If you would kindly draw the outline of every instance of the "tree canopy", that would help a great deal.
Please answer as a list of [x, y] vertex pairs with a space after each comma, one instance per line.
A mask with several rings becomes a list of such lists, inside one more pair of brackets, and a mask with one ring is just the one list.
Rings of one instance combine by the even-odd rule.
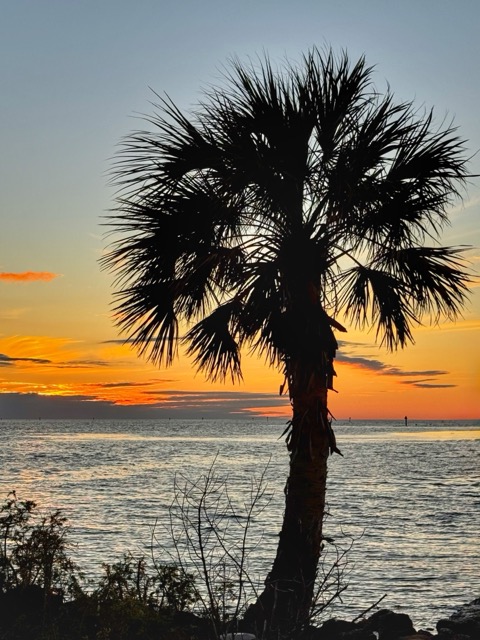
[[[413, 340], [412, 328], [424, 318], [455, 317], [465, 301], [468, 278], [463, 267], [462, 248], [439, 246], [434, 242], [448, 221], [447, 209], [467, 179], [464, 145], [453, 125], [435, 126], [432, 111], [419, 111], [409, 102], [397, 103], [389, 89], [382, 95], [376, 89], [364, 57], [352, 66], [347, 55], [322, 54], [314, 48], [296, 65], [289, 63], [277, 70], [267, 57], [256, 66], [233, 60], [223, 86], [207, 89], [202, 102], [187, 117], [168, 97], [158, 98], [153, 115], [144, 117], [151, 129], [134, 132], [123, 140], [113, 170], [115, 184], [120, 187], [117, 205], [108, 222], [118, 235], [102, 263], [116, 273], [116, 322], [143, 354], [160, 364], [171, 364], [181, 337], [197, 367], [212, 379], [241, 376], [240, 349], [246, 345], [276, 363], [309, 345], [299, 344], [309, 333], [294, 307], [303, 308], [298, 296], [316, 296], [330, 323], [342, 316], [359, 327], [374, 325], [378, 340], [392, 350]], [[180, 323], [188, 329], [181, 336]]]

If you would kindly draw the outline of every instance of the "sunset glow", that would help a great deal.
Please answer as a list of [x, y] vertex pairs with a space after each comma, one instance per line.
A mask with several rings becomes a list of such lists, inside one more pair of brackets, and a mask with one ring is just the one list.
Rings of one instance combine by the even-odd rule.
[[[441, 245], [467, 246], [464, 256], [474, 277], [469, 303], [456, 323], [446, 320], [413, 328], [415, 344], [393, 354], [375, 343], [374, 333], [346, 325], [347, 333], [338, 333], [335, 388], [328, 398], [335, 419], [404, 419], [471, 419], [480, 418], [480, 244], [480, 129], [478, 124], [480, 40], [476, 31], [480, 9], [473, 5], [441, 16], [415, 5], [415, 26], [408, 11], [385, 6], [384, 15], [351, 2], [347, 13], [326, 3], [279, 3], [274, 12], [260, 3], [252, 16], [232, 6], [230, 13], [209, 2], [185, 14], [175, 6], [166, 21], [161, 4], [114, 7], [109, 1], [93, 10], [82, 4], [60, 6], [32, 2], [27, 13], [11, 3], [4, 9], [5, 36], [0, 44], [3, 59], [9, 61], [1, 71], [5, 97], [2, 137], [5, 156], [2, 166], [2, 220], [0, 266], [0, 418], [64, 418], [274, 417], [289, 420], [289, 396], [279, 394], [283, 375], [254, 354], [242, 353], [243, 383], [211, 384], [195, 371], [181, 347], [173, 367], [160, 369], [138, 355], [117, 331], [113, 319], [112, 277], [100, 269], [99, 260], [108, 246], [104, 223], [115, 194], [107, 181], [117, 143], [133, 129], [146, 126], [136, 115], [151, 112], [152, 88], [187, 110], [198, 102], [200, 87], [219, 82], [217, 70], [235, 54], [245, 60], [267, 50], [272, 59], [297, 58], [314, 42], [349, 51], [353, 60], [364, 53], [368, 64], [377, 65], [374, 78], [383, 92], [387, 81], [398, 100], [417, 98], [418, 109], [434, 107], [437, 125], [453, 117], [461, 138], [468, 140], [469, 171], [474, 176], [450, 209], [450, 224], [441, 236]], [[119, 32], [128, 34], [129, 45], [116, 36]]]
[[7, 272], [0, 273], [0, 281], [20, 283], [30, 282], [37, 281], [43, 281], [47, 282], [59, 276], [57, 274], [46, 272], [36, 272], [26, 271], [28, 272], [16, 273], [5, 273]]

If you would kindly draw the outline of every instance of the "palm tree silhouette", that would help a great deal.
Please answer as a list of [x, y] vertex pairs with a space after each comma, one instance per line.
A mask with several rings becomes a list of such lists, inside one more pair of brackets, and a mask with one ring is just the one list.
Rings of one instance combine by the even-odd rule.
[[140, 352], [159, 365], [171, 365], [181, 339], [197, 367], [210, 379], [241, 379], [241, 350], [247, 346], [281, 371], [293, 410], [286, 439], [290, 458], [283, 526], [273, 567], [250, 617], [273, 633], [286, 633], [307, 623], [321, 549], [328, 456], [337, 450], [327, 403], [328, 390], [333, 388], [336, 331], [344, 331], [339, 314], [360, 328], [374, 326], [378, 341], [391, 350], [413, 341], [412, 328], [424, 318], [457, 317], [466, 297], [469, 278], [459, 248], [437, 246], [437, 239], [447, 220], [447, 208], [468, 177], [463, 145], [452, 125], [435, 127], [432, 112], [417, 112], [411, 103], [396, 103], [389, 90], [381, 96], [372, 84], [372, 70], [361, 57], [353, 66], [346, 55], [312, 49], [296, 65], [288, 62], [278, 71], [267, 57], [247, 66], [235, 59], [225, 74], [225, 86], [206, 89], [202, 103], [187, 117], [169, 98], [159, 98], [153, 115], [145, 118], [150, 130], [134, 132], [124, 140], [113, 167], [114, 183], [121, 189], [107, 223], [115, 237], [102, 263], [115, 274], [115, 322]]

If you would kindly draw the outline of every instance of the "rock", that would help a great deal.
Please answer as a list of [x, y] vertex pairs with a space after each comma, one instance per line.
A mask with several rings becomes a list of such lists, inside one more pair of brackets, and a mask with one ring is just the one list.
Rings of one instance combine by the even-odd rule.
[[357, 625], [353, 622], [345, 620], [333, 618], [324, 622], [321, 626], [320, 629], [325, 637], [335, 636], [341, 633], [348, 631], [354, 630]]
[[456, 636], [448, 635], [448, 631], [458, 634], [462, 634], [475, 640], [480, 639], [480, 598], [460, 607], [448, 619], [443, 619], [437, 622], [437, 629], [440, 639], [442, 632], [445, 639], [450, 638], [457, 640]]
[[315, 635], [311, 638], [319, 640], [340, 640], [346, 632], [350, 632], [358, 628], [354, 622], [333, 618], [328, 620], [327, 620], [316, 630]]
[[371, 631], [365, 628], [360, 628], [362, 627], [349, 631], [347, 631], [341, 634], [341, 640], [377, 640], [376, 635]]
[[404, 614], [399, 614], [387, 609], [382, 609], [377, 612], [367, 619], [365, 627], [370, 630], [378, 633], [378, 640], [398, 640], [401, 638], [411, 636], [416, 634], [412, 621], [408, 615]]
[[364, 628], [362, 624], [358, 624], [353, 622], [339, 619], [331, 619], [324, 622], [313, 634], [309, 635], [309, 640], [376, 640], [376, 636], [369, 630]]
[[447, 628], [442, 628], [436, 637], [435, 636], [436, 640], [472, 640], [472, 637], [470, 635], [466, 635], [461, 633], [457, 633]]

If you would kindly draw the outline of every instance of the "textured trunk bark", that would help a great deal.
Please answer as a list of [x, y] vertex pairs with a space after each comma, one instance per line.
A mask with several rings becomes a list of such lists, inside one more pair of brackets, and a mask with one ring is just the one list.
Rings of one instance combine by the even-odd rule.
[[290, 382], [290, 391], [293, 409], [293, 417], [287, 443], [290, 454], [290, 469], [285, 491], [286, 497], [284, 519], [275, 560], [272, 569], [265, 582], [265, 589], [254, 606], [248, 611], [247, 620], [255, 626], [256, 634], [274, 638], [290, 637], [305, 626], [308, 621], [313, 598], [318, 563], [322, 547], [322, 526], [324, 517], [327, 470], [327, 461], [331, 445], [331, 432], [327, 408], [327, 389], [325, 385], [325, 376], [312, 373], [306, 386], [304, 371], [299, 382], [294, 374]]

